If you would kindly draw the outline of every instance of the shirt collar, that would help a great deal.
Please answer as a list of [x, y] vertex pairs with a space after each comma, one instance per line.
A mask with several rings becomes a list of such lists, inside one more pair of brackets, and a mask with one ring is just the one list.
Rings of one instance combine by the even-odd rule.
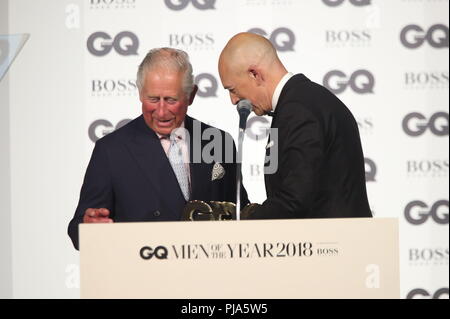
[[275, 89], [272, 99], [272, 111], [274, 112], [278, 103], [282, 90], [288, 81], [293, 75], [293, 73], [289, 72], [283, 76], [278, 84]]

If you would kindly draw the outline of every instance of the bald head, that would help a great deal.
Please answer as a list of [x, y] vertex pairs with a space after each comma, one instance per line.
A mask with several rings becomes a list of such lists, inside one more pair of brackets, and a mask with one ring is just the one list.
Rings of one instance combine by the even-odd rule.
[[259, 35], [246, 32], [237, 34], [231, 38], [221, 53], [219, 60], [219, 70], [221, 66], [228, 68], [228, 67], [232, 67], [238, 71], [242, 72], [249, 66], [263, 66], [270, 65], [277, 62], [280, 63], [277, 53], [270, 41]]
[[281, 79], [287, 72], [287, 71], [278, 57], [276, 50], [270, 41], [259, 35], [246, 32], [237, 34], [230, 39], [222, 51], [219, 60], [219, 72], [224, 88], [229, 90], [232, 103], [236, 104], [239, 99], [248, 99], [252, 102], [253, 108], [256, 114], [261, 115], [266, 113], [272, 109], [271, 101], [274, 90]]

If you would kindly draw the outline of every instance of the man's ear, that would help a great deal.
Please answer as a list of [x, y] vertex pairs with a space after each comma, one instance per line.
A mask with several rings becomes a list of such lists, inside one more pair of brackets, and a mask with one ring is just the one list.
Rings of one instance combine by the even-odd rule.
[[260, 70], [257, 68], [253, 66], [252, 66], [248, 68], [248, 74], [251, 79], [255, 80], [257, 85], [259, 86], [263, 84], [264, 80], [264, 78]]
[[189, 105], [191, 105], [192, 104], [195, 97], [196, 93], [198, 89], [198, 86], [196, 85], [195, 84], [189, 98]]

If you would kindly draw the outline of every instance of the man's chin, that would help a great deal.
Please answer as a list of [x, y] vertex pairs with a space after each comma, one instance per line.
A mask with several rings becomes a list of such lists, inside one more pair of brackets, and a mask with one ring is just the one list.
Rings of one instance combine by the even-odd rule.
[[258, 116], [261, 116], [265, 114], [264, 112], [263, 112], [259, 109], [253, 108], [253, 112]]

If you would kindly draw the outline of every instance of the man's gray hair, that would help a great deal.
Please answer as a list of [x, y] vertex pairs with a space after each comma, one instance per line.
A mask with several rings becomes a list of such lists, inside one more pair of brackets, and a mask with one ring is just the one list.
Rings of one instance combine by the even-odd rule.
[[139, 66], [137, 74], [137, 86], [140, 93], [144, 84], [146, 74], [154, 68], [161, 67], [172, 70], [179, 71], [184, 73], [182, 84], [184, 93], [190, 95], [194, 87], [193, 71], [191, 63], [190, 63], [188, 54], [184, 51], [177, 49], [165, 47], [161, 48], [156, 48], [149, 51]]

